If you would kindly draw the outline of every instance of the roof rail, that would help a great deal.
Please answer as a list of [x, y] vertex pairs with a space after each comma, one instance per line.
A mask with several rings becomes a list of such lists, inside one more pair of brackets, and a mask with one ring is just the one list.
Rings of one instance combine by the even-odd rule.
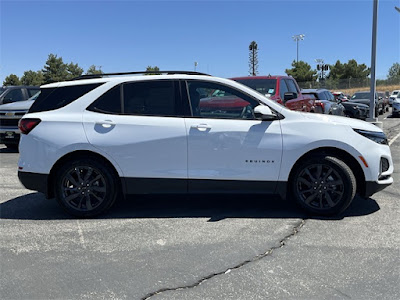
[[145, 71], [127, 72], [111, 73], [93, 74], [89, 74], [78, 76], [80, 77], [73, 78], [67, 81], [78, 80], [87, 79], [100, 78], [101, 78], [109, 76], [130, 75], [146, 74], [151, 75], [160, 75], [164, 74], [169, 75], [177, 74], [196, 75], [202, 75], [211, 76], [211, 75], [204, 73], [192, 71], [162, 71], [156, 70], [158, 71]]

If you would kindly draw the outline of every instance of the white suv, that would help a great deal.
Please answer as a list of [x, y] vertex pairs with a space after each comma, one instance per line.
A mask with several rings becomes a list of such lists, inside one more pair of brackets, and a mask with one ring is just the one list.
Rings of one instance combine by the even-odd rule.
[[66, 212], [79, 217], [90, 217], [106, 211], [121, 195], [148, 193], [245, 193], [277, 194], [294, 200], [310, 213], [330, 215], [339, 213], [346, 209], [357, 192], [367, 197], [393, 183], [393, 164], [386, 136], [378, 127], [360, 120], [291, 111], [242, 84], [230, 80], [189, 72], [167, 72], [163, 75], [137, 76], [135, 72], [122, 76], [111, 76], [120, 74], [105, 74], [98, 78], [84, 76], [78, 80], [49, 84], [41, 87], [41, 94], [20, 122], [21, 138], [18, 176], [26, 188], [42, 192], [49, 198], [55, 197]]
[[395, 90], [393, 91], [392, 92], [392, 93], [389, 98], [389, 105], [392, 106], [393, 102], [396, 98], [398, 95], [400, 91], [400, 90]]

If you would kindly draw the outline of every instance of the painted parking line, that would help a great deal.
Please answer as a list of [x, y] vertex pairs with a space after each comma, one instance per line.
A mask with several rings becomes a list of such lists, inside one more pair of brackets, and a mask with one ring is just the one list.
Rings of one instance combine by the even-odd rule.
[[398, 134], [394, 137], [394, 138], [389, 141], [389, 146], [393, 144], [394, 140], [395, 141], [398, 137], [399, 139], [400, 133]]

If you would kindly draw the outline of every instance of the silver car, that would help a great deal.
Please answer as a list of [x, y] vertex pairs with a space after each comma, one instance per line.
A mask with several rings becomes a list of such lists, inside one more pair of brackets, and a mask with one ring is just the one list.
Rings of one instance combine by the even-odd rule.
[[316, 108], [320, 109], [315, 111], [325, 114], [344, 116], [345, 109], [343, 105], [335, 99], [334, 95], [328, 90], [324, 89], [303, 89], [302, 92], [303, 95], [308, 95], [315, 98]]

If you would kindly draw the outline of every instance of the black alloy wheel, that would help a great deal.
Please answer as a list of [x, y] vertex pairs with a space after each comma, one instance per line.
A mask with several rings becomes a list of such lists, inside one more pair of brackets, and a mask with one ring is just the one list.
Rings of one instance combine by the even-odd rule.
[[332, 215], [337, 214], [345, 210], [354, 198], [356, 190], [356, 180], [350, 168], [341, 160], [335, 157], [329, 156], [321, 156], [309, 159], [302, 163], [297, 169], [293, 178], [292, 187], [292, 191], [295, 199], [300, 206], [310, 213], [324, 215]]
[[91, 217], [102, 213], [112, 206], [116, 199], [117, 195], [118, 185], [116, 177], [108, 167], [97, 160], [90, 158], [89, 159], [75, 160], [64, 164], [57, 173], [56, 178], [56, 190], [55, 192], [58, 203], [69, 213], [78, 217]]

